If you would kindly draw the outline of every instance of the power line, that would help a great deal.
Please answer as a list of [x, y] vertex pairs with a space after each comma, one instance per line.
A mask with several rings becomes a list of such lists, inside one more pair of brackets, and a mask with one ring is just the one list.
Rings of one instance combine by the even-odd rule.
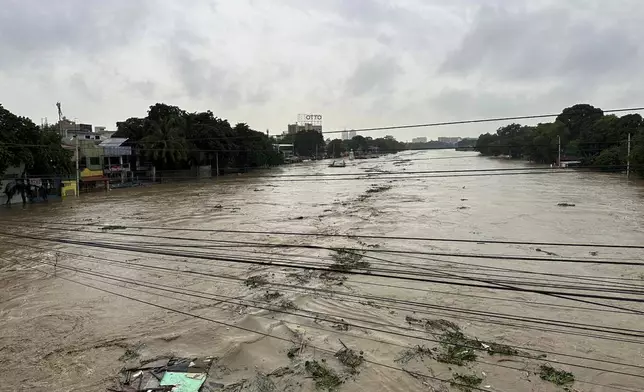
[[[495, 122], [519, 120], [558, 117], [561, 113], [556, 114], [546, 114], [522, 116], [502, 117], [467, 120], [441, 122], [425, 123], [404, 125], [377, 127], [348, 129], [347, 131], [365, 132], [370, 131], [376, 131], [400, 129], [420, 128], [453, 125], [457, 125], [478, 123]], [[603, 110], [604, 113], [614, 113], [632, 111], [643, 111], [644, 107], [636, 107], [632, 108], [623, 108]], [[331, 131], [323, 133], [340, 133], [345, 131]]]
[[[471, 283], [461, 282], [447, 282], [437, 279], [430, 279], [414, 276], [397, 276], [371, 272], [335, 270], [316, 266], [307, 266], [295, 265], [284, 263], [272, 263], [268, 264], [261, 261], [253, 260], [245, 260], [230, 258], [220, 258], [203, 255], [192, 255], [190, 257], [207, 260], [227, 261], [255, 265], [266, 265], [279, 266], [298, 269], [324, 271], [334, 271], [354, 275], [371, 276], [412, 281], [469, 287], [494, 289], [498, 290], [528, 292], [532, 293], [548, 295], [565, 295], [571, 297], [589, 298], [598, 299], [611, 300], [619, 302], [625, 302], [644, 303], [644, 299], [627, 297], [617, 297], [595, 294], [573, 293], [512, 287], [501, 285], [497, 287], [487, 285], [483, 286]], [[58, 243], [84, 245], [90, 247], [128, 250], [132, 252], [184, 257], [181, 253], [164, 250], [147, 251], [136, 248], [131, 248], [123, 246], [108, 246], [96, 243], [61, 239], [41, 238], [31, 236], [0, 232], [1, 234], [13, 237], [46, 241]], [[631, 310], [636, 313], [642, 313], [642, 312]], [[571, 299], [566, 297], [561, 298]]]
[[[186, 291], [191, 291], [197, 294], [189, 294], [179, 291], [161, 289], [152, 285], [147, 285], [139, 281], [119, 279], [110, 275], [101, 274], [81, 269], [56, 265], [59, 267], [86, 274], [103, 277], [108, 279], [136, 285], [136, 286], [149, 287], [161, 291], [167, 291], [182, 295], [186, 295], [199, 298], [210, 299], [213, 297], [233, 298], [209, 293], [210, 297], [199, 295], [204, 293], [192, 290], [183, 290]], [[510, 346], [510, 347], [537, 352], [606, 363], [639, 368], [644, 368], [641, 366], [617, 362], [584, 357], [517, 346]], [[411, 336], [354, 324], [346, 323], [349, 325], [358, 328], [364, 329], [416, 339], [432, 342], [441, 343], [441, 341], [413, 335]], [[321, 314], [333, 317], [335, 316], [317, 312], [310, 312], [317, 316], [307, 316], [285, 310], [266, 307], [249, 305], [242, 303], [240, 305], [282, 313], [318, 320], [317, 314]], [[567, 365], [595, 370], [599, 370], [619, 374], [643, 378], [644, 376], [629, 373], [617, 372], [605, 369], [601, 369], [563, 362], [557, 362]], [[345, 318], [361, 321], [383, 326], [398, 328], [404, 330], [417, 332], [417, 329], [401, 327], [394, 325], [378, 323], [372, 321], [353, 318], [345, 315]], [[532, 356], [520, 354], [513, 355], [529, 359], [537, 359]], [[481, 351], [488, 351], [480, 347], [470, 346], [463, 346], [469, 348]], [[329, 332], [336, 332], [324, 329], [315, 326], [310, 326], [314, 328]], [[221, 300], [220, 302], [239, 304], [231, 301]], [[40, 261], [40, 263], [55, 266], [54, 264]], [[389, 342], [378, 340], [377, 342], [389, 344]], [[253, 301], [245, 300], [249, 302], [259, 303], [261, 301]], [[174, 288], [173, 286], [161, 285], [162, 286]], [[322, 320], [325, 321], [338, 321], [336, 320]], [[358, 337], [353, 335], [349, 336]], [[373, 339], [365, 338], [371, 340]]]
[[[312, 237], [327, 238], [331, 237], [340, 238], [347, 238], [418, 241], [431, 242], [451, 242], [485, 244], [501, 244], [535, 246], [589, 247], [602, 248], [631, 249], [644, 249], [644, 245], [580, 243], [546, 242], [514, 241], [479, 239], [458, 239], [423, 237], [346, 234], [318, 233], [309, 233], [282, 231], [269, 231], [245, 230], [192, 228], [186, 227], [172, 227], [141, 225], [121, 225], [127, 229], [166, 230], [177, 231], [219, 233], [248, 234]], [[104, 224], [87, 222], [83, 223], [75, 222], [65, 222], [65, 225], [82, 226], [93, 226], [98, 228]], [[545, 258], [529, 258], [525, 260], [559, 261], [559, 259]], [[277, 247], [283, 246], [302, 247], [310, 247], [303, 245], [268, 244]], [[375, 252], [396, 253], [399, 251], [372, 249], [370, 251]], [[432, 255], [436, 256], [437, 254], [429, 252], [412, 252], [405, 253]], [[55, 222], [39, 221], [30, 221], [39, 224], [56, 224]], [[466, 255], [454, 254], [438, 254], [438, 255], [449, 256], [467, 257]], [[238, 244], [245, 243], [255, 245], [262, 245], [258, 243], [237, 241]], [[589, 263], [597, 263], [601, 264], [601, 260], [588, 260]], [[163, 237], [169, 239], [185, 239], [180, 237]], [[346, 248], [353, 251], [358, 251], [361, 249]], [[15, 223], [24, 223], [17, 220], [11, 220]], [[200, 238], [199, 241], [208, 241]]]
[[[445, 294], [472, 298], [491, 299], [497, 301], [502, 301], [522, 303], [533, 305], [540, 305], [570, 309], [591, 311], [626, 314], [632, 314], [632, 312], [621, 311], [617, 310], [611, 310], [574, 306], [538, 302], [534, 301], [525, 301], [499, 297], [482, 296], [470, 294], [466, 294], [450, 291], [452, 292], [424, 289], [409, 287], [365, 281], [356, 281], [352, 283], [363, 285], [370, 285], [384, 287], [395, 288], [432, 293]], [[123, 263], [121, 261], [76, 253], [57, 249], [56, 252], [76, 256], [106, 261], [109, 262]], [[38, 249], [48, 250], [50, 249], [31, 245], [29, 245]], [[232, 268], [243, 269], [243, 267], [228, 266], [225, 268]], [[16, 245], [23, 245], [19, 243], [8, 241], [8, 243]], [[118, 252], [129, 253], [128, 251], [112, 250]], [[197, 263], [199, 265], [206, 266], [210, 264]], [[140, 266], [154, 268], [154, 266], [144, 265]], [[270, 283], [274, 285], [282, 287], [278, 284]], [[225, 279], [231, 279], [228, 277], [222, 277]], [[187, 263], [187, 260], [180, 261]], [[130, 266], [132, 264], [126, 263]]]

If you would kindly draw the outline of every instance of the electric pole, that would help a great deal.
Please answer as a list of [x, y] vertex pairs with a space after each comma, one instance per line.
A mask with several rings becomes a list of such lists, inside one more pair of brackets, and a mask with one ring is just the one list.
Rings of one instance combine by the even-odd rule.
[[558, 167], [561, 168], [561, 139], [559, 135], [558, 138]]
[[628, 134], [627, 154], [627, 180], [629, 179], [630, 173], [630, 160], [631, 142], [631, 133]]

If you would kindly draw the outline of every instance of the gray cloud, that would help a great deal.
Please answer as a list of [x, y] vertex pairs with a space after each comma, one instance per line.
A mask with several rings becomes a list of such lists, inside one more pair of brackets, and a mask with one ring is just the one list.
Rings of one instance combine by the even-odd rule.
[[375, 56], [372, 58], [361, 62], [347, 81], [347, 91], [354, 96], [360, 96], [369, 93], [380, 94], [389, 92], [393, 88], [396, 78], [403, 71], [395, 58], [388, 56]]
[[149, 0], [136, 1], [120, 0], [103, 1], [99, 0], [58, 0], [54, 2], [47, 0], [34, 0], [26, 2], [21, 0], [4, 0], [0, 12], [0, 50], [3, 54], [0, 58], [0, 71], [9, 66], [46, 66], [47, 62], [52, 60], [64, 62], [70, 62], [79, 56], [86, 57], [103, 53], [108, 49], [113, 49], [139, 38], [153, 2]]
[[[142, 116], [151, 103], [168, 101], [190, 110], [212, 110], [219, 116], [245, 122], [258, 129], [281, 130], [301, 112], [315, 111], [324, 115], [326, 129], [349, 128], [557, 111], [576, 102], [588, 102], [604, 108], [643, 105], [644, 96], [637, 87], [644, 81], [638, 66], [644, 62], [640, 40], [644, 29], [638, 19], [644, 9], [641, 0], [563, 2], [556, 0], [333, 0], [238, 0], [232, 1], [192, 0], [189, 7], [171, 0], [59, 0], [4, 0], [0, 15], [0, 87], [13, 93], [1, 97], [6, 108], [31, 118], [55, 117], [55, 102], [62, 101], [68, 115], [96, 124], [111, 125], [130, 116]], [[487, 123], [479, 127], [432, 130], [401, 130], [394, 133], [404, 140], [419, 135], [473, 133], [495, 129]]]
[[448, 56], [441, 68], [442, 72], [447, 74], [466, 75], [473, 72], [479, 72], [485, 77], [506, 80], [525, 80], [537, 82], [545, 78], [571, 78], [586, 77], [599, 78], [616, 74], [623, 74], [636, 68], [641, 60], [640, 43], [638, 37], [633, 35], [626, 29], [621, 29], [617, 23], [611, 26], [603, 26], [595, 20], [582, 16], [577, 17], [574, 10], [556, 7], [532, 11], [508, 11], [500, 8], [484, 7], [478, 13], [472, 27], [458, 49]]

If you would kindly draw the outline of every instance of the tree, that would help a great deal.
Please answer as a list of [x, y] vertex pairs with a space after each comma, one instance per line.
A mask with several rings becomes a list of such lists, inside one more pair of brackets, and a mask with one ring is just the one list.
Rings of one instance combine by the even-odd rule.
[[17, 116], [0, 105], [0, 177], [9, 166], [24, 164], [27, 173], [40, 176], [67, 175], [71, 173], [73, 169], [71, 160], [73, 153], [62, 148], [60, 135], [54, 127], [46, 127], [40, 128], [29, 119], [25, 117]]
[[328, 143], [326, 147], [326, 151], [327, 155], [333, 158], [337, 158], [341, 157], [344, 152], [346, 152], [346, 149], [343, 140], [339, 139], [334, 139]]
[[187, 143], [184, 136], [185, 130], [185, 118], [181, 117], [161, 117], [150, 122], [152, 132], [141, 139], [141, 143], [144, 148], [144, 155], [158, 163], [163, 167], [174, 166], [183, 162], [187, 161], [188, 153]]
[[577, 139], [580, 135], [582, 131], [590, 129], [594, 123], [604, 115], [603, 111], [588, 104], [577, 104], [567, 108], [565, 108], [562, 112], [555, 120], [564, 124], [570, 132], [569, 137], [571, 139]]
[[323, 151], [325, 145], [323, 136], [320, 132], [313, 130], [304, 130], [296, 133], [293, 138], [294, 148], [298, 155], [303, 156], [314, 156], [317, 150], [318, 153]]

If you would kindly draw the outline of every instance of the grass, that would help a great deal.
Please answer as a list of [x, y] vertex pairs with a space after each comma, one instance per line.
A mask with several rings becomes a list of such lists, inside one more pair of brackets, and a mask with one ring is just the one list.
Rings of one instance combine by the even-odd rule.
[[453, 378], [450, 382], [451, 386], [464, 392], [471, 392], [475, 388], [479, 387], [483, 380], [482, 378], [472, 375], [467, 375], [456, 373], [454, 373]]
[[544, 380], [552, 383], [559, 386], [565, 386], [573, 384], [575, 380], [574, 374], [562, 370], [556, 369], [548, 364], [544, 364], [540, 366], [540, 378]]
[[261, 275], [256, 275], [248, 278], [244, 281], [245, 285], [249, 287], [250, 288], [256, 288], [265, 285], [269, 283], [265, 276]]
[[331, 369], [315, 360], [305, 362], [305, 370], [310, 374], [314, 381], [317, 389], [320, 390], [333, 391], [337, 389], [343, 382], [337, 374]]

